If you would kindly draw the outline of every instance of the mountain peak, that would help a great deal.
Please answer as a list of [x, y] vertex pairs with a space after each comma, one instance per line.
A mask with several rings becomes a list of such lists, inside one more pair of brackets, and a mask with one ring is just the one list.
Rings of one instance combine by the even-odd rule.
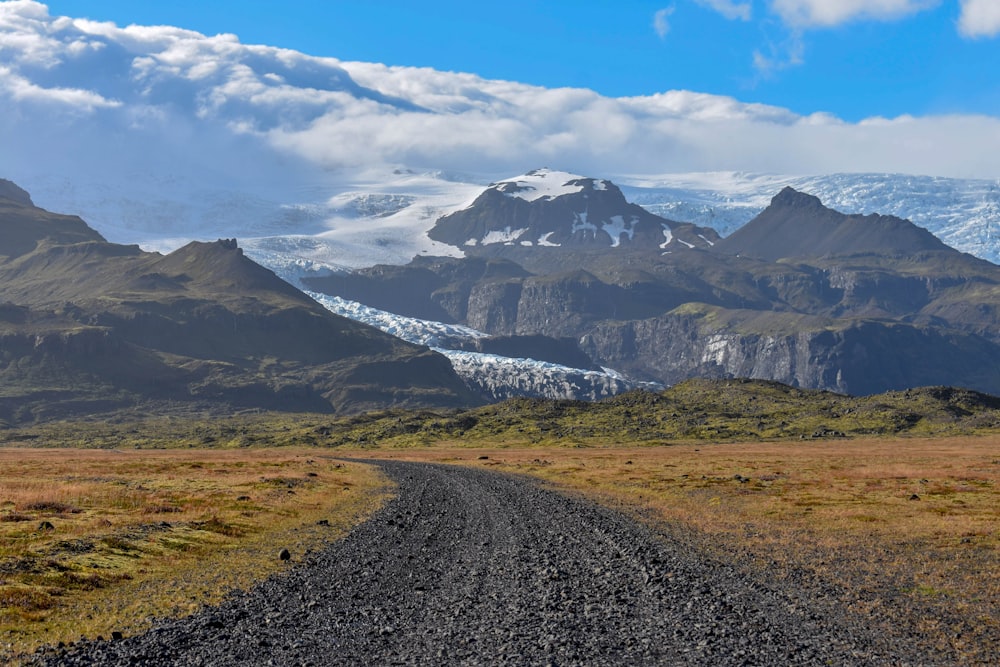
[[567, 172], [543, 168], [539, 168], [528, 172], [520, 176], [495, 183], [491, 187], [504, 194], [531, 202], [541, 199], [546, 199], [550, 200], [561, 196], [580, 193], [587, 189], [598, 190], [607, 189], [608, 181], [588, 178]]
[[787, 185], [776, 195], [772, 198], [770, 206], [775, 207], [807, 209], [821, 209], [825, 208], [820, 199], [816, 196], [801, 192]]
[[773, 261], [785, 258], [801, 258], [863, 254], [879, 254], [889, 256], [899, 256], [928, 251], [952, 250], [926, 230], [906, 220], [892, 216], [872, 215], [848, 215], [825, 206], [818, 197], [799, 192], [790, 187], [784, 187], [772, 200], [772, 204], [758, 216], [716, 246], [724, 252]]
[[0, 257], [13, 258], [31, 252], [41, 243], [46, 242], [53, 245], [67, 245], [88, 242], [105, 242], [104, 238], [78, 217], [51, 213], [34, 205], [28, 193], [10, 181], [0, 179]]
[[620, 188], [610, 181], [544, 168], [491, 184], [468, 208], [440, 217], [428, 235], [431, 239], [459, 247], [472, 254], [507, 252], [505, 246], [524, 253], [529, 248], [540, 248], [544, 253], [560, 252], [556, 248], [611, 248], [630, 247], [657, 252], [710, 247], [718, 238], [716, 231], [665, 219], [627, 201]]
[[0, 198], [7, 199], [19, 204], [31, 207], [35, 207], [28, 192], [18, 186], [14, 183], [8, 180], [0, 179]]

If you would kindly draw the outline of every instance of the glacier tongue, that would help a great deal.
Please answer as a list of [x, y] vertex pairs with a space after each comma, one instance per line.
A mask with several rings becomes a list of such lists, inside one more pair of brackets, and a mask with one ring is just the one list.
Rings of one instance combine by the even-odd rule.
[[578, 369], [543, 361], [448, 349], [459, 340], [486, 337], [485, 333], [466, 327], [404, 317], [369, 307], [353, 301], [312, 292], [306, 293], [332, 312], [373, 326], [410, 342], [429, 346], [449, 359], [458, 374], [471, 388], [490, 400], [499, 400], [519, 396], [526, 396], [559, 399], [596, 400], [639, 388], [657, 391], [663, 388], [660, 384], [633, 381], [610, 369], [598, 371]]
[[539, 397], [555, 399], [597, 400], [638, 388], [654, 391], [661, 391], [664, 387], [656, 383], [635, 382], [610, 369], [595, 371], [571, 368], [553, 363], [472, 352], [436, 349], [449, 358], [459, 376], [463, 378], [469, 386], [491, 400], [500, 400], [521, 396]]
[[409, 342], [434, 348], [447, 348], [450, 342], [454, 341], [488, 337], [487, 334], [468, 327], [406, 317], [373, 308], [354, 301], [310, 291], [304, 292], [333, 313], [370, 325]]

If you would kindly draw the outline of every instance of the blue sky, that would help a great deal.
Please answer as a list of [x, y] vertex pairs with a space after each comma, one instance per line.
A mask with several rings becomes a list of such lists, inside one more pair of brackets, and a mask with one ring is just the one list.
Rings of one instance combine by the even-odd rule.
[[260, 162], [282, 155], [322, 171], [405, 168], [504, 177], [542, 166], [596, 175], [739, 171], [771, 174], [894, 173], [1000, 179], [1000, 87], [993, 63], [1000, 62], [1000, 0], [663, 0], [620, 3], [526, 1], [499, 6], [465, 2], [335, 1], [73, 0], [0, 0], [0, 167], [23, 170], [45, 161], [34, 143], [15, 149], [29, 137], [50, 136], [52, 159], [65, 160], [71, 143], [81, 155], [103, 154], [109, 170], [147, 164], [148, 156], [169, 154], [201, 164], [200, 148], [247, 165], [251, 147]]
[[339, 0], [239, 0], [175, 0], [168, 2], [125, 0], [49, 0], [51, 14], [147, 25], [174, 25], [210, 35], [235, 32], [243, 43], [260, 43], [343, 59], [474, 73], [486, 78], [511, 80], [548, 87], [584, 87], [612, 97], [646, 95], [678, 89], [717, 94], [787, 108], [801, 115], [826, 111], [851, 122], [866, 118], [966, 113], [1000, 116], [1000, 80], [995, 63], [1000, 63], [1000, 0], [675, 0], [671, 2], [566, 2], [472, 3], [465, 1]]

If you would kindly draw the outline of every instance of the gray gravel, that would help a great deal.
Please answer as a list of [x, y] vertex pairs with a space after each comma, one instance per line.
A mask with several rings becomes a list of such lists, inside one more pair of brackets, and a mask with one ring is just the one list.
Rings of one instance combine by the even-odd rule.
[[538, 487], [528, 480], [467, 468], [396, 462], [379, 463], [399, 484], [399, 496], [345, 539], [246, 592], [182, 620], [164, 621], [143, 635], [49, 650], [36, 656], [39, 664], [78, 665], [440, 665], [825, 665], [936, 664], [929, 656], [907, 655], [908, 646], [892, 646], [871, 635], [865, 626], [827, 604], [803, 602], [801, 593], [762, 585], [738, 567], [709, 560], [694, 548], [671, 543], [617, 512]]

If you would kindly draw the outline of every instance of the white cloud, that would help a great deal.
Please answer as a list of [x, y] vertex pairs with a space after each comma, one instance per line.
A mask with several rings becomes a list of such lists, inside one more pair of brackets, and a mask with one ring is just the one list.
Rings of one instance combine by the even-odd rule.
[[752, 6], [750, 2], [741, 2], [737, 0], [696, 0], [697, 4], [704, 6], [717, 12], [729, 20], [737, 20], [749, 21], [752, 16]]
[[669, 19], [675, 10], [675, 6], [661, 9], [654, 14], [653, 26], [655, 31], [660, 38], [664, 39], [669, 32], [671, 27], [669, 21]]
[[960, 0], [961, 12], [958, 23], [959, 31], [964, 35], [971, 38], [994, 37], [1000, 34], [1000, 3], [996, 0]]
[[116, 108], [123, 105], [120, 101], [105, 98], [99, 94], [89, 90], [63, 87], [49, 88], [36, 85], [27, 79], [14, 73], [8, 68], [0, 66], [0, 91], [5, 92], [15, 101], [55, 104], [68, 108], [75, 112], [91, 112], [98, 108]]
[[[231, 34], [211, 37], [175, 28], [126, 27], [49, 17], [36, 3], [0, 3], [0, 105], [0, 176], [17, 180], [17, 173], [40, 169], [120, 183], [134, 169], [199, 175], [209, 182], [269, 182], [305, 172], [320, 181], [339, 168], [366, 169], [388, 164], [504, 177], [543, 165], [600, 176], [678, 171], [731, 170], [800, 173], [886, 171], [1000, 178], [1000, 119], [982, 116], [905, 117], [850, 124], [824, 114], [800, 115], [786, 109], [689, 91], [615, 99], [584, 89], [550, 89], [458, 73], [315, 58], [287, 50], [242, 44]], [[802, 56], [792, 43], [761, 54], [761, 66], [775, 68]], [[48, 54], [43, 67], [38, 60], [42, 45]]]
[[785, 23], [796, 28], [823, 27], [832, 27], [856, 20], [869, 20], [890, 21], [902, 18], [936, 6], [941, 0], [771, 0], [771, 10], [780, 16]]

